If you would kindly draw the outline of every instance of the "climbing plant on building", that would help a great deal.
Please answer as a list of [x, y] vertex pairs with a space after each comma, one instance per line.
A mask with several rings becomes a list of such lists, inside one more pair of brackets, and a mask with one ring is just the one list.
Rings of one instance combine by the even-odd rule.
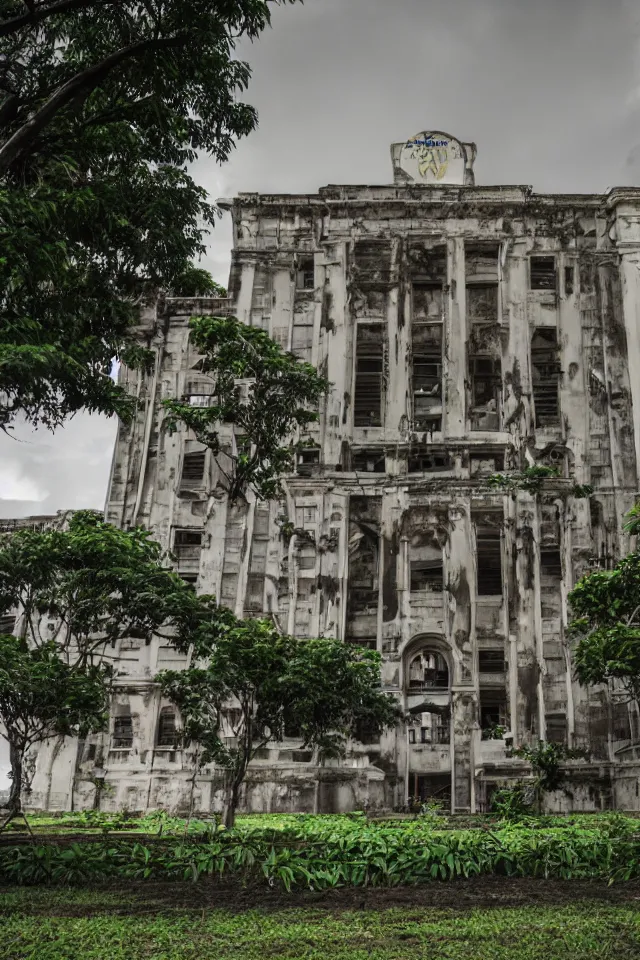
[[269, 620], [239, 620], [227, 609], [217, 606], [212, 598], [200, 598], [208, 614], [186, 641], [176, 641], [178, 648], [187, 649], [190, 640], [194, 666], [182, 671], [162, 671], [156, 678], [165, 693], [180, 710], [185, 744], [195, 743], [199, 766], [213, 763], [225, 772], [225, 825], [232, 826], [249, 764], [259, 750], [284, 738], [285, 732], [294, 729], [302, 748], [315, 748], [324, 756], [341, 755], [348, 737], [358, 738], [365, 730], [374, 736], [395, 723], [400, 715], [394, 698], [380, 690], [380, 656], [375, 652], [356, 649], [332, 638], [300, 639], [280, 634]]
[[227, 160], [236, 140], [256, 128], [256, 111], [236, 98], [247, 86], [251, 69], [234, 54], [239, 38], [255, 40], [270, 23], [271, 4], [296, 0], [160, 0], [152, 3], [94, 0], [3, 0], [0, 11], [0, 428], [10, 429], [18, 416], [53, 429], [80, 408], [119, 416], [125, 421], [133, 415], [134, 400], [109, 377], [114, 358], [144, 370], [151, 361], [147, 343], [139, 341], [136, 329], [140, 304], [160, 289], [201, 290], [204, 277], [196, 278], [189, 262], [202, 256], [206, 234], [216, 220], [217, 211], [186, 169], [202, 153], [220, 162]]
[[53, 735], [65, 736], [97, 729], [104, 721], [112, 662], [117, 656], [117, 642], [124, 637], [148, 638], [164, 630], [185, 638], [202, 615], [193, 591], [165, 565], [160, 546], [142, 529], [124, 531], [102, 521], [98, 514], [81, 510], [70, 517], [68, 528], [43, 531], [23, 529], [0, 540], [0, 610], [15, 612], [14, 634], [0, 636], [0, 719], [10, 750], [12, 782], [8, 807], [12, 816], [20, 811], [22, 789], [28, 785], [24, 764], [28, 751]]
[[[291, 438], [296, 429], [303, 429], [318, 420], [318, 404], [330, 385], [310, 364], [296, 360], [294, 355], [286, 352], [261, 329], [246, 326], [233, 317], [202, 317], [191, 320], [191, 339], [195, 348], [203, 356], [198, 368], [209, 377], [209, 406], [190, 405], [189, 398], [164, 400], [166, 430], [173, 432], [182, 424], [194, 433], [198, 441], [210, 448], [217, 461], [231, 501], [241, 498], [250, 487], [260, 498], [274, 498], [280, 493], [280, 477], [293, 469], [298, 446]], [[219, 431], [222, 423], [233, 424], [237, 449], [222, 450]]]

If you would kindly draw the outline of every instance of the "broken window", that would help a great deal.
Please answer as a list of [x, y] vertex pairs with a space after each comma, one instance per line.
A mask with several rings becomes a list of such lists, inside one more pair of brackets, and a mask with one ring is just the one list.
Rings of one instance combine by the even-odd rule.
[[541, 327], [534, 330], [531, 347], [532, 377], [532, 382], [536, 427], [540, 427], [557, 425], [559, 416], [559, 384], [560, 366], [558, 356], [557, 330], [555, 328]]
[[442, 553], [439, 548], [432, 548], [435, 555], [431, 558], [411, 560], [410, 569], [410, 587], [411, 593], [422, 592], [441, 592], [443, 588], [443, 568]]
[[502, 578], [502, 556], [500, 531], [495, 529], [478, 527], [476, 533], [477, 557], [477, 592], [479, 596], [501, 596], [503, 591]]
[[499, 248], [497, 244], [472, 244], [465, 244], [466, 305], [467, 319], [470, 324], [495, 324], [498, 320], [498, 264]]
[[442, 322], [443, 312], [443, 288], [441, 283], [434, 284], [422, 283], [412, 283], [412, 322]]
[[320, 464], [320, 447], [305, 447], [298, 452], [296, 469], [299, 476], [311, 477], [316, 472]]
[[475, 431], [490, 431], [499, 429], [499, 402], [501, 383], [501, 362], [498, 357], [487, 355], [471, 355], [469, 359], [471, 386], [471, 408], [470, 413], [471, 429]]
[[385, 473], [386, 465], [384, 450], [361, 450], [353, 453], [352, 458], [352, 469], [356, 472], [364, 472]]
[[489, 451], [485, 452], [479, 451], [470, 455], [470, 477], [483, 477], [504, 470], [504, 454]]
[[562, 579], [562, 567], [560, 550], [558, 546], [550, 546], [548, 547], [541, 547], [540, 552], [541, 572], [542, 576], [549, 577], [555, 579]]
[[348, 634], [353, 634], [354, 620], [358, 621], [358, 630], [365, 636], [376, 633], [378, 602], [380, 498], [352, 497], [350, 501], [349, 540], [348, 548], [349, 556], [348, 625]]
[[186, 397], [190, 406], [199, 407], [208, 407], [212, 405], [214, 401], [213, 388], [211, 384], [201, 381], [192, 381], [187, 384], [186, 393]]
[[478, 654], [478, 665], [479, 673], [489, 674], [504, 673], [505, 670], [504, 652], [502, 648], [490, 650], [480, 650]]
[[506, 727], [508, 723], [507, 716], [507, 707], [506, 692], [503, 690], [487, 689], [480, 689], [480, 725], [482, 730], [488, 730], [497, 726]]
[[573, 294], [574, 290], [574, 266], [572, 265], [570, 266], [565, 266], [564, 271], [564, 283], [565, 295], [569, 295]]
[[271, 310], [271, 295], [270, 278], [267, 264], [259, 262], [255, 264], [255, 268], [252, 292], [251, 311], [251, 326], [263, 328], [267, 326]]
[[388, 240], [372, 239], [364, 239], [355, 241], [353, 260], [353, 276], [358, 286], [377, 285], [390, 283], [391, 277], [391, 244]]
[[439, 714], [433, 713], [423, 713], [422, 716], [420, 731], [420, 742], [424, 744], [441, 745], [450, 743], [450, 726], [449, 719]]
[[199, 568], [201, 552], [202, 534], [201, 530], [194, 530], [182, 529], [175, 531], [174, 540], [174, 551], [178, 564], [178, 573], [182, 576], [185, 574], [197, 575]]
[[439, 652], [428, 650], [423, 650], [411, 659], [408, 668], [408, 687], [410, 691], [415, 690], [420, 691], [428, 689], [448, 689], [449, 683], [449, 673], [446, 660]]
[[186, 447], [183, 459], [182, 470], [178, 492], [179, 497], [187, 496], [191, 493], [200, 492], [204, 483], [205, 475], [206, 453], [204, 449], [191, 451]]
[[296, 277], [296, 289], [313, 290], [315, 285], [315, 279], [314, 260], [313, 256], [300, 258], [298, 261], [298, 267]]
[[450, 455], [446, 451], [434, 452], [425, 447], [423, 448], [417, 448], [411, 451], [408, 457], [408, 473], [414, 473], [433, 472], [451, 470], [453, 466]]
[[532, 256], [530, 259], [530, 289], [535, 290], [550, 290], [555, 291], [556, 287], [556, 260], [554, 256]]
[[132, 747], [133, 741], [133, 730], [132, 715], [130, 713], [118, 715], [114, 719], [114, 725], [112, 745], [114, 749], [128, 749]]
[[160, 712], [158, 723], [158, 727], [157, 746], [175, 747], [177, 743], [176, 712], [172, 707], [163, 707]]
[[437, 431], [441, 430], [442, 404], [442, 324], [414, 323], [412, 327], [412, 384], [413, 418], [415, 430]]
[[292, 331], [292, 337], [291, 352], [295, 355], [297, 359], [303, 362], [311, 362], [312, 355], [314, 326], [313, 321], [313, 315], [305, 311], [294, 315], [294, 321]]
[[384, 331], [383, 324], [358, 324], [356, 343], [356, 362], [354, 404], [354, 426], [359, 427], [382, 426], [383, 394]]
[[552, 742], [564, 745], [567, 741], [567, 719], [565, 714], [547, 714], [545, 718], [546, 732], [546, 738], [547, 742]]

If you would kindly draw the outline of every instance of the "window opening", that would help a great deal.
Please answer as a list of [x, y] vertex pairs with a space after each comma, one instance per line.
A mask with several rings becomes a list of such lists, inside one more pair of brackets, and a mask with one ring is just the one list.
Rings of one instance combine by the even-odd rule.
[[409, 669], [409, 689], [421, 691], [428, 689], [448, 689], [449, 683], [449, 672], [445, 658], [439, 653], [435, 651], [423, 650], [410, 660]]
[[297, 281], [296, 285], [298, 289], [310, 290], [314, 289], [315, 283], [314, 257], [305, 257], [298, 260]]
[[505, 669], [504, 652], [502, 649], [497, 649], [493, 650], [480, 650], [478, 656], [479, 672], [484, 674], [491, 673], [504, 673]]
[[477, 591], [479, 596], [501, 596], [503, 591], [502, 578], [502, 556], [500, 531], [478, 527], [476, 534], [477, 556]]
[[556, 260], [554, 256], [532, 256], [530, 259], [530, 288], [533, 290], [556, 290]]
[[132, 747], [133, 741], [133, 730], [132, 717], [129, 713], [114, 717], [113, 748], [118, 749], [127, 749]]
[[383, 364], [384, 356], [384, 327], [380, 324], [359, 324], [357, 328], [356, 349], [356, 364], [354, 410], [354, 426], [359, 427], [373, 427], [382, 425]]
[[441, 429], [442, 399], [442, 324], [418, 324], [414, 323], [412, 327], [412, 374], [413, 416], [416, 429], [437, 430]]
[[557, 332], [555, 328], [536, 328], [532, 339], [531, 350], [532, 374], [532, 382], [536, 427], [557, 425], [559, 416], [559, 383], [560, 367], [558, 356]]
[[158, 731], [157, 746], [168, 746], [175, 747], [177, 742], [176, 717], [175, 711], [169, 707], [164, 707], [160, 712], [158, 724]]

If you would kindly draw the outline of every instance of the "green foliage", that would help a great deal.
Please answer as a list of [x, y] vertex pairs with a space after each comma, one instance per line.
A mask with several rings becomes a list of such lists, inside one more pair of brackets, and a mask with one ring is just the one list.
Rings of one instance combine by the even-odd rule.
[[2, 725], [2, 735], [10, 745], [12, 787], [9, 800], [10, 811], [14, 812], [20, 809], [20, 795], [22, 788], [29, 788], [29, 777], [25, 775], [25, 758], [31, 748], [54, 735], [83, 737], [104, 727], [108, 714], [108, 694], [107, 681], [111, 673], [107, 666], [90, 664], [79, 670], [61, 659], [56, 644], [50, 641], [30, 649], [25, 639], [7, 635], [0, 635], [0, 721]]
[[571, 495], [576, 499], [587, 499], [593, 494], [594, 490], [593, 486], [586, 484], [579, 484], [575, 483], [571, 491]]
[[530, 798], [530, 791], [523, 782], [517, 782], [516, 784], [496, 790], [491, 797], [491, 811], [499, 815], [506, 821], [516, 822], [530, 815], [532, 811], [532, 804]]
[[19, 810], [20, 786], [24, 786], [24, 760], [29, 749], [54, 734], [72, 735], [101, 728], [107, 707], [106, 682], [111, 672], [105, 664], [111, 647], [120, 637], [135, 636], [149, 638], [164, 625], [187, 635], [198, 609], [196, 599], [183, 580], [164, 566], [160, 546], [142, 529], [123, 531], [102, 521], [98, 513], [80, 510], [71, 516], [68, 530], [56, 529], [44, 532], [22, 529], [0, 541], [0, 609], [19, 612], [22, 636], [0, 638], [0, 715], [10, 747], [13, 783], [11, 805]]
[[[176, 640], [178, 647], [192, 646], [194, 666], [184, 671], [164, 671], [156, 677], [164, 692], [180, 709], [184, 741], [198, 744], [200, 764], [214, 762], [228, 771], [228, 794], [227, 823], [233, 822], [241, 784], [255, 752], [270, 742], [283, 740], [287, 728], [296, 727], [303, 745], [316, 748], [326, 756], [339, 755], [348, 736], [357, 736], [362, 729], [375, 733], [396, 722], [399, 712], [392, 697], [380, 692], [380, 656], [372, 651], [360, 651], [332, 638], [300, 639], [280, 634], [269, 620], [239, 620], [229, 611], [207, 598], [200, 600], [209, 613], [184, 641]], [[236, 707], [233, 713], [227, 709], [230, 702]]]
[[498, 725], [496, 724], [482, 730], [482, 740], [502, 740], [507, 729], [504, 726]]
[[525, 469], [521, 471], [508, 474], [497, 473], [488, 477], [486, 482], [490, 487], [507, 492], [514, 492], [520, 489], [535, 495], [540, 491], [545, 480], [557, 477], [559, 473], [557, 468], [540, 465], [536, 465]]
[[[194, 432], [198, 440], [212, 450], [227, 481], [230, 500], [235, 500], [250, 487], [263, 499], [275, 498], [280, 492], [279, 477], [293, 469], [296, 446], [289, 439], [296, 428], [303, 428], [318, 420], [317, 405], [330, 384], [310, 365], [299, 361], [291, 354], [285, 352], [262, 330], [246, 326], [234, 318], [199, 317], [191, 320], [191, 339], [196, 349], [202, 354], [201, 369], [210, 376], [212, 403], [209, 407], [192, 407], [186, 401], [164, 400], [165, 428], [174, 433], [180, 423]], [[242, 437], [246, 442], [233, 457], [220, 453], [218, 428], [221, 422], [232, 423], [236, 437]], [[239, 381], [246, 381], [248, 388], [244, 397]], [[232, 467], [225, 466], [231, 458]]]
[[180, 274], [174, 278], [171, 291], [173, 296], [190, 298], [207, 296], [224, 298], [228, 295], [226, 289], [216, 282], [208, 271], [191, 265]]
[[393, 886], [484, 875], [585, 879], [626, 880], [640, 876], [637, 822], [626, 818], [600, 818], [592, 824], [549, 826], [534, 830], [527, 824], [501, 823], [492, 830], [438, 830], [427, 816], [392, 824], [372, 824], [364, 818], [298, 817], [278, 825], [277, 819], [252, 825], [248, 817], [241, 828], [195, 837], [156, 839], [152, 844], [131, 840], [107, 838], [104, 843], [77, 842], [70, 848], [53, 844], [0, 849], [0, 881], [27, 884], [56, 883], [86, 883], [93, 879], [194, 881], [207, 876], [233, 878], [247, 883], [259, 880], [289, 890], [297, 886], [319, 890], [341, 887]]
[[53, 428], [82, 407], [130, 419], [134, 402], [109, 377], [113, 358], [144, 366], [151, 359], [136, 335], [139, 305], [160, 288], [170, 289], [200, 256], [217, 212], [186, 169], [203, 152], [221, 163], [228, 158], [237, 138], [248, 134], [257, 125], [255, 110], [235, 99], [247, 86], [251, 70], [234, 53], [238, 38], [255, 40], [271, 21], [269, 0], [162, 0], [158, 3], [38, 0], [37, 9], [13, 0], [0, 4], [0, 58], [2, 62], [2, 99], [0, 103], [0, 370], [0, 427], [8, 429], [18, 415]]
[[636, 535], [640, 534], [640, 501], [638, 501], [630, 510], [627, 514], [627, 521], [624, 525], [623, 529], [631, 535]]
[[[640, 626], [637, 619], [640, 612], [640, 552], [635, 551], [618, 562], [612, 570], [592, 570], [580, 579], [568, 597], [574, 619], [569, 626], [569, 633], [578, 639], [573, 656], [577, 678], [582, 685], [609, 684], [627, 698], [638, 701], [640, 697]], [[629, 513], [625, 529], [631, 533], [636, 533], [640, 508], [637, 504]]]
[[533, 774], [533, 789], [538, 802], [538, 810], [540, 811], [543, 794], [557, 790], [561, 788], [566, 778], [565, 774], [560, 765], [567, 759], [587, 758], [585, 752], [578, 749], [569, 749], [555, 742], [545, 742], [540, 740], [536, 746], [525, 745], [509, 751], [509, 755], [526, 760], [531, 766]]

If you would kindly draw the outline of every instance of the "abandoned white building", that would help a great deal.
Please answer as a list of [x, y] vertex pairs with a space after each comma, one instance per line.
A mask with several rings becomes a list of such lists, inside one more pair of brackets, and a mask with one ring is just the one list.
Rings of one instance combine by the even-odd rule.
[[[369, 743], [352, 743], [344, 762], [317, 768], [296, 739], [266, 748], [251, 766], [243, 798], [244, 810], [296, 811], [399, 807], [411, 796], [440, 796], [457, 812], [485, 809], [493, 785], [522, 773], [522, 763], [507, 757], [505, 737], [516, 745], [542, 739], [590, 749], [592, 761], [572, 763], [570, 789], [552, 797], [556, 809], [640, 808], [640, 727], [637, 715], [573, 681], [567, 637], [567, 594], [581, 574], [593, 564], [609, 565], [629, 549], [622, 518], [638, 495], [637, 465], [640, 454], [640, 188], [615, 188], [603, 195], [538, 195], [528, 186], [475, 186], [473, 174], [475, 147], [440, 133], [424, 133], [392, 147], [394, 184], [383, 186], [328, 186], [311, 195], [242, 194], [219, 205], [232, 213], [234, 236], [228, 300], [163, 299], [143, 313], [143, 328], [157, 359], [152, 376], [121, 370], [121, 378], [141, 400], [133, 427], [119, 429], [105, 517], [119, 526], [144, 525], [177, 557], [178, 571], [201, 592], [213, 593], [242, 616], [274, 615], [282, 629], [300, 636], [328, 635], [381, 651], [383, 684], [416, 719]], [[170, 437], [162, 428], [160, 401], [169, 396], [189, 396], [192, 404], [209, 404], [211, 387], [188, 340], [191, 315], [226, 313], [265, 330], [282, 345], [315, 365], [333, 384], [282, 501], [227, 505], [220, 474], [209, 453], [182, 431]], [[129, 639], [119, 647], [120, 678], [110, 730], [87, 744], [65, 743], [54, 760], [43, 750], [31, 802], [56, 807], [185, 808], [192, 774], [191, 753], [176, 748], [176, 714], [152, 683], [156, 670], [186, 662], [166, 642]], [[496, 490], [486, 478], [535, 465], [554, 465], [559, 473], [538, 492]], [[219, 809], [221, 780], [213, 768], [197, 775], [196, 810]], [[591, 498], [576, 487], [591, 484]]]

